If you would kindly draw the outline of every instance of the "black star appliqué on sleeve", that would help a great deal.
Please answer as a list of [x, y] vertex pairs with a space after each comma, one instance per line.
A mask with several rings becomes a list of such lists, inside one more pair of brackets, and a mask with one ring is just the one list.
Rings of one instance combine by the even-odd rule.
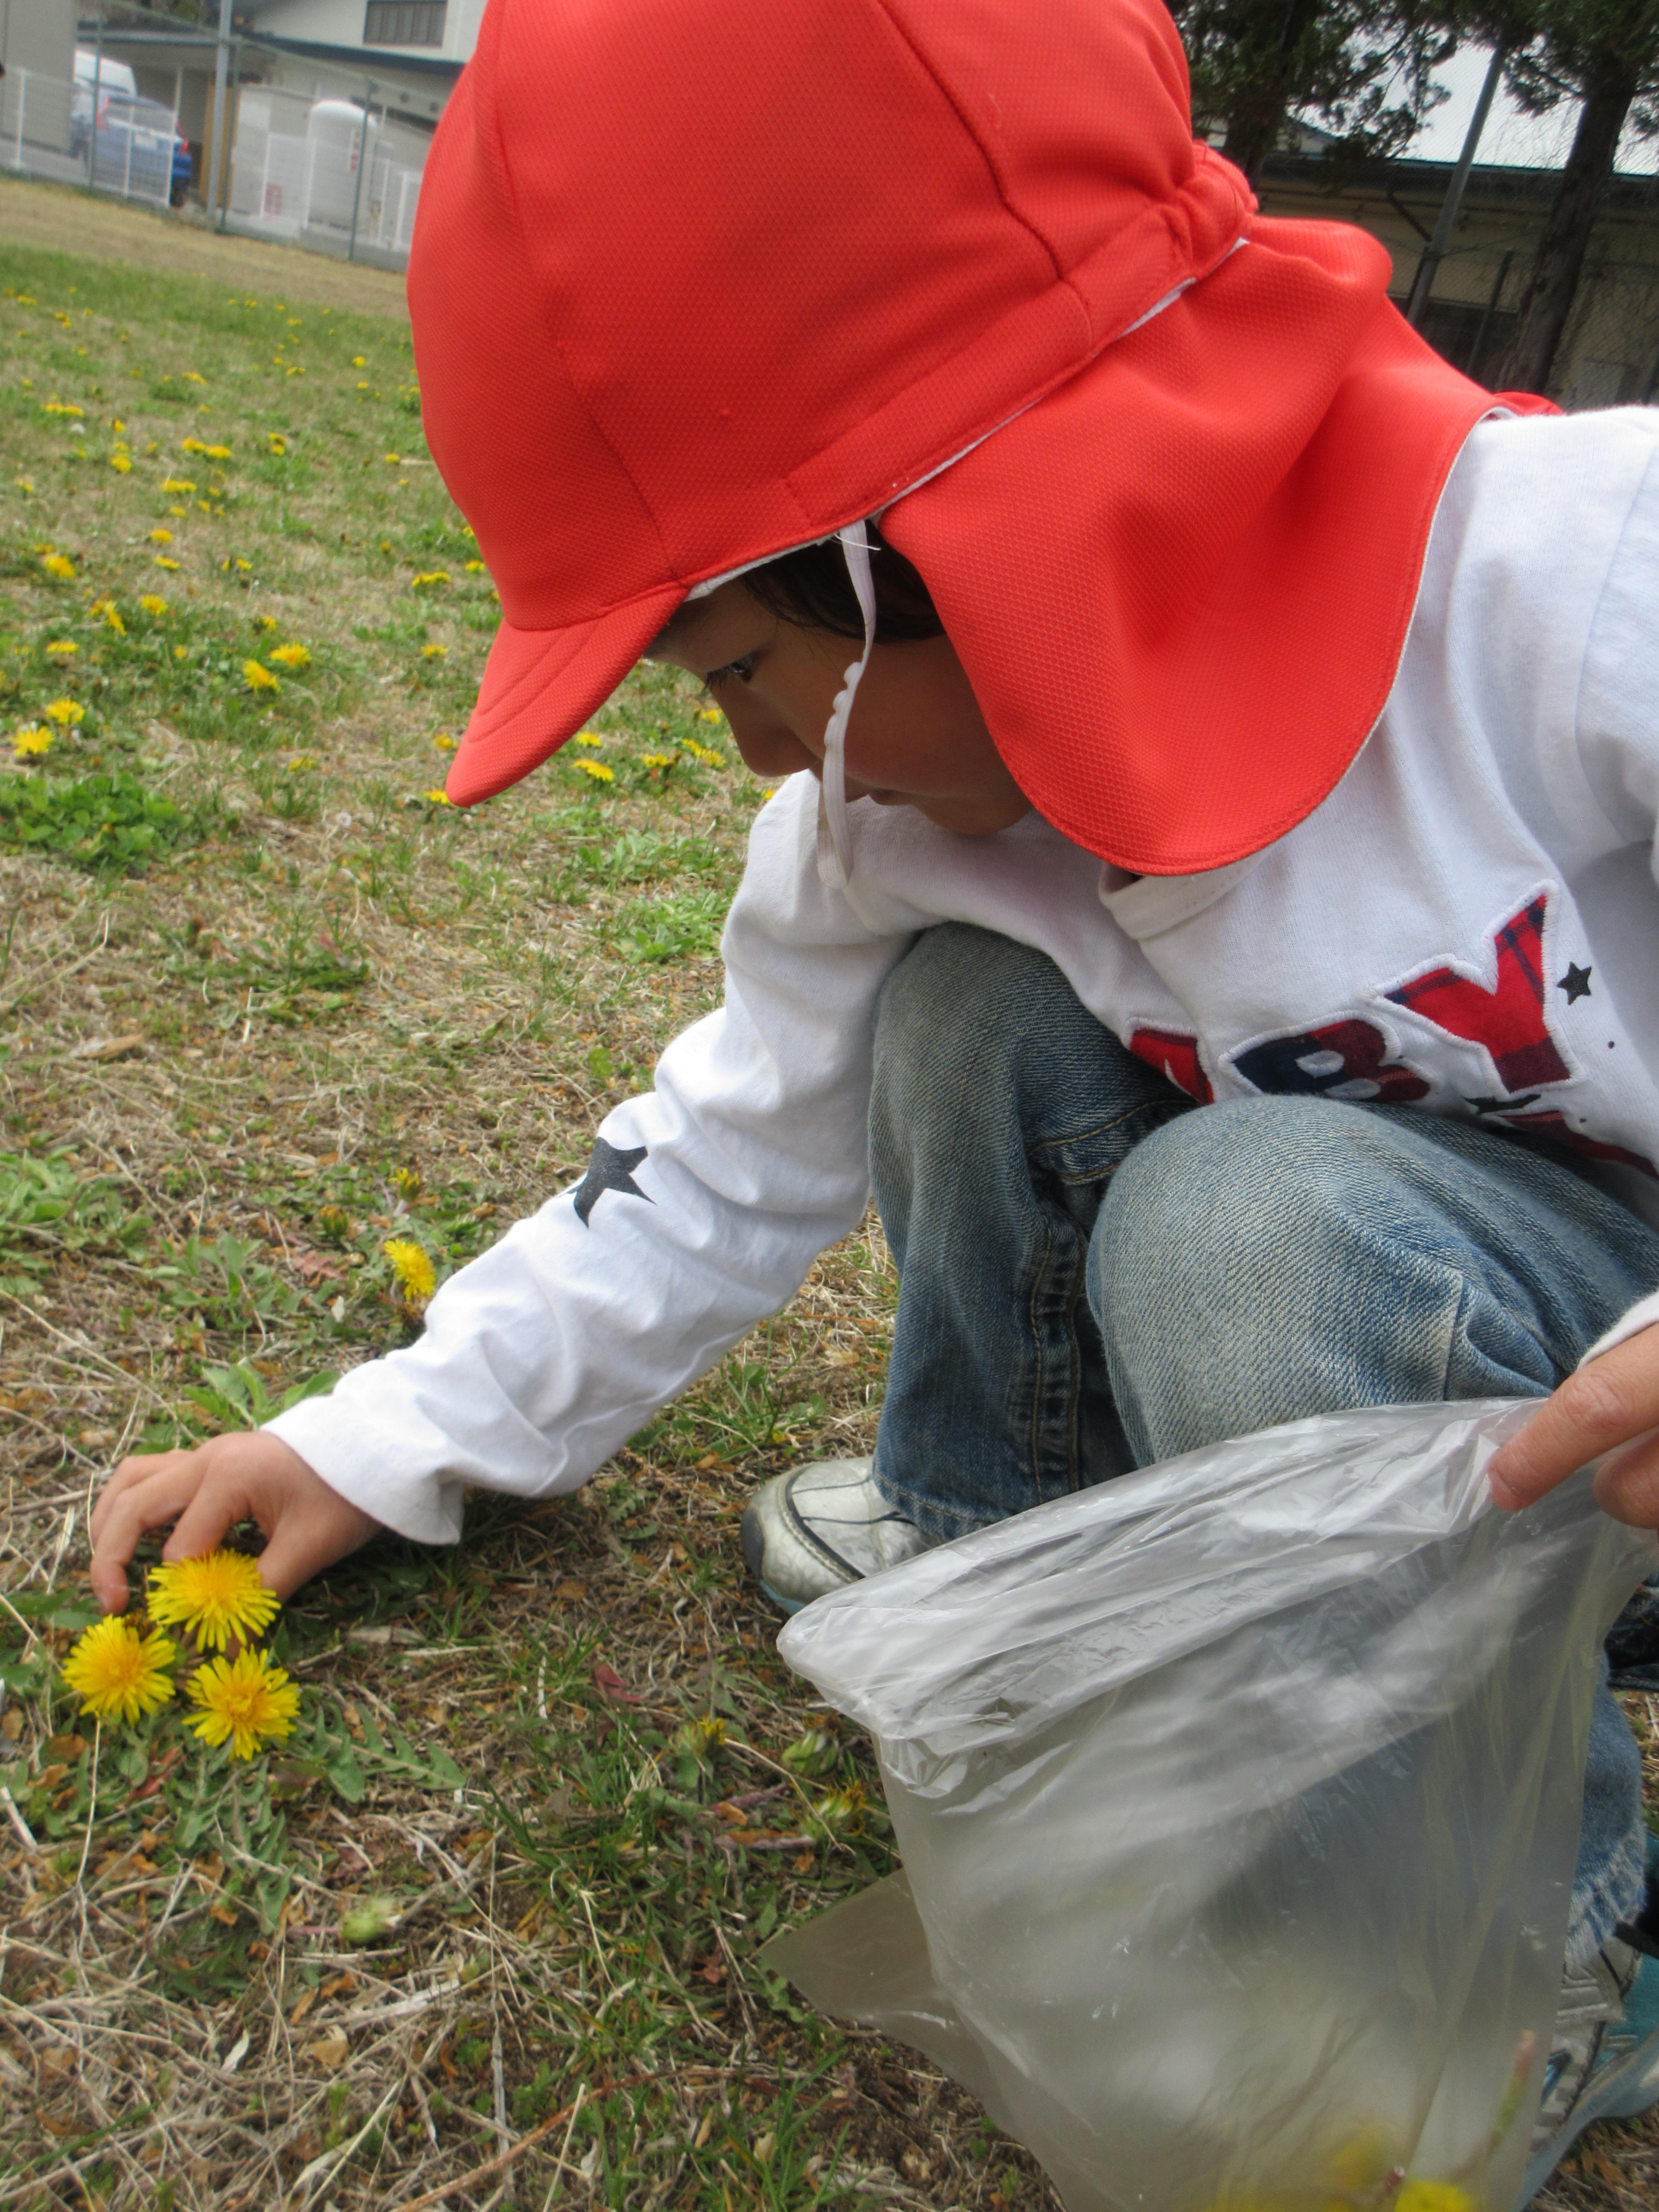
[[1581, 998], [1591, 995], [1590, 978], [1594, 969], [1570, 963], [1566, 974], [1558, 981], [1556, 988], [1565, 993], [1569, 1005]]
[[634, 1181], [632, 1173], [647, 1157], [647, 1146], [617, 1150], [601, 1137], [595, 1139], [588, 1167], [574, 1196], [574, 1212], [585, 1226], [591, 1226], [590, 1215], [599, 1196], [608, 1190], [640, 1196], [648, 1203], [653, 1202]]

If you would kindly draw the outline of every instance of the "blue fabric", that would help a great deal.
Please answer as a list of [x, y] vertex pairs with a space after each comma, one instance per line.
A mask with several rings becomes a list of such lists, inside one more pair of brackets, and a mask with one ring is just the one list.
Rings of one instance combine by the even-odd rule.
[[[1367, 1404], [1547, 1394], [1611, 1322], [1659, 1281], [1659, 1235], [1564, 1155], [1462, 1121], [1317, 1097], [1267, 1096], [1198, 1108], [1091, 1016], [1047, 957], [995, 934], [951, 924], [928, 931], [888, 981], [878, 1014], [870, 1146], [873, 1191], [901, 1274], [897, 1322], [875, 1462], [883, 1495], [933, 1538], [946, 1538], [1153, 1461], [1297, 1418]], [[1639, 1753], [1607, 1685], [1605, 1662], [1592, 1723], [1570, 1956], [1579, 1963], [1641, 1899], [1644, 1859]]]

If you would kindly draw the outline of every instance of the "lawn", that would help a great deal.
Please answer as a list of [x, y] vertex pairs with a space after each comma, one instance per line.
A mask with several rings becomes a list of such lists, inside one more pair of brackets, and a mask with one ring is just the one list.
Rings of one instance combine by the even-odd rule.
[[[384, 1247], [418, 1244], [440, 1279], [581, 1170], [598, 1121], [720, 990], [716, 939], [762, 787], [741, 767], [719, 713], [672, 671], [640, 671], [556, 762], [474, 815], [447, 807], [439, 788], [498, 617], [490, 580], [424, 449], [406, 326], [296, 296], [0, 245], [0, 1404], [7, 1455], [0, 1595], [0, 2203], [9, 2207], [700, 2206], [1053, 2204], [1031, 2162], [915, 2054], [811, 2016], [754, 1959], [763, 1939], [886, 1871], [892, 1860], [869, 1754], [775, 1659], [775, 1621], [744, 1584], [735, 1523], [753, 1484], [800, 1455], [868, 1449], [882, 1387], [893, 1281], [877, 1224], [826, 1255], [794, 1304], [573, 1498], [526, 1507], [478, 1498], [453, 1552], [380, 1541], [285, 1608], [270, 1641], [304, 1698], [293, 1738], [236, 1768], [183, 1732], [176, 1706], [131, 1728], [82, 1723], [55, 1668], [91, 1614], [82, 1576], [88, 1503], [115, 1458], [244, 1425], [419, 1328]], [[1547, 2202], [1609, 2212], [1659, 2198], [1659, 2133], [1602, 2130]]]

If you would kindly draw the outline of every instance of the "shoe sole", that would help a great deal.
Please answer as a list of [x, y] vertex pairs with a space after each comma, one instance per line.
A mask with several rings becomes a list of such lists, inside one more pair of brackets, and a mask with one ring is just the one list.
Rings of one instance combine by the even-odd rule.
[[1587, 2129], [1601, 2120], [1636, 2118], [1659, 2103], [1659, 2038], [1651, 2035], [1619, 2065], [1609, 2069], [1607, 2077], [1589, 2093], [1571, 2115], [1561, 2133], [1534, 2157], [1525, 2172], [1516, 2212], [1524, 2212]]

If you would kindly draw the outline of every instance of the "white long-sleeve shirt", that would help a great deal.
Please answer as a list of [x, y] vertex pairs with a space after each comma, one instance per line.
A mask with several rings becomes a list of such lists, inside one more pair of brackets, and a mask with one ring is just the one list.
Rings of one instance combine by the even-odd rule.
[[339, 1492], [410, 1537], [453, 1540], [465, 1483], [530, 1496], [575, 1489], [648, 1418], [795, 1292], [816, 1255], [856, 1225], [867, 1196], [866, 1128], [876, 994], [921, 931], [946, 920], [979, 925], [1048, 954], [1097, 1018], [1198, 1099], [1291, 1091], [1390, 1102], [1553, 1137], [1659, 1224], [1659, 411], [1633, 409], [1565, 418], [1492, 419], [1471, 434], [1439, 503], [1411, 631], [1384, 714], [1346, 778], [1311, 817], [1256, 856], [1202, 875], [1127, 880], [1036, 816], [980, 840], [939, 830], [909, 809], [852, 808], [855, 873], [845, 893], [823, 888], [815, 866], [816, 782], [797, 775], [761, 811], [724, 936], [726, 1003], [668, 1046], [650, 1091], [623, 1103], [604, 1122], [593, 1169], [441, 1287], [418, 1343], [363, 1366], [270, 1425]]

